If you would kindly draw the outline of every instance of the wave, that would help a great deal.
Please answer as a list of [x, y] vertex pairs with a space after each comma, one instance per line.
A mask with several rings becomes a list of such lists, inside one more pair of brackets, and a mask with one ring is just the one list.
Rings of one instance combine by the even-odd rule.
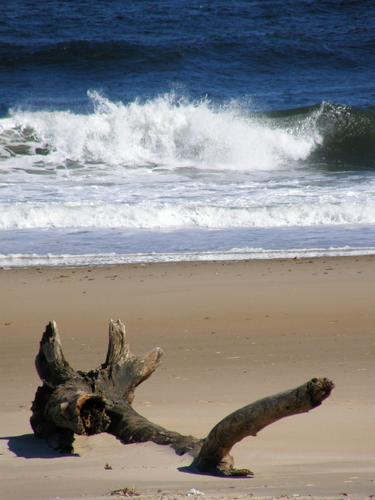
[[298, 127], [279, 128], [276, 124], [263, 123], [262, 119], [241, 108], [238, 104], [232, 103], [218, 107], [205, 100], [196, 102], [176, 98], [172, 93], [143, 103], [137, 101], [127, 104], [112, 102], [95, 92], [90, 92], [89, 96], [93, 104], [94, 112], [86, 115], [59, 111], [54, 112], [40, 111], [36, 112], [12, 111], [9, 117], [0, 120], [0, 155], [4, 158], [19, 155], [48, 156], [48, 161], [59, 165], [67, 161], [136, 167], [148, 165], [169, 167], [194, 166], [208, 168], [237, 168], [246, 170], [276, 168], [290, 161], [296, 161], [307, 158], [320, 140], [318, 134], [308, 133]]
[[20, 44], [0, 43], [0, 67], [13, 67], [29, 65], [33, 66], [62, 65], [75, 65], [84, 66], [90, 64], [106, 64], [113, 62], [117, 65], [125, 63], [132, 65], [139, 71], [144, 64], [144, 71], [150, 70], [153, 64], [159, 64], [169, 65], [182, 58], [183, 49], [161, 45], [156, 47], [151, 45], [127, 42], [119, 40], [107, 41], [85, 40], [70, 40], [63, 42], [33, 46]]
[[347, 166], [355, 169], [368, 168], [375, 168], [375, 107], [370, 107], [366, 109], [357, 109], [347, 105], [340, 105], [324, 102], [319, 105], [307, 108], [272, 113], [268, 115], [289, 126], [293, 126], [297, 121], [303, 125], [310, 122], [321, 140], [316, 142], [316, 146], [311, 153], [309, 160], [314, 161], [329, 169], [341, 168]]
[[130, 253], [124, 254], [113, 253], [75, 254], [0, 254], [0, 266], [4, 269], [11, 268], [40, 267], [61, 267], [104, 266], [124, 264], [139, 264], [167, 262], [192, 262], [215, 261], [229, 261], [271, 259], [287, 259], [344, 256], [357, 256], [374, 255], [374, 247], [357, 247], [353, 248], [346, 246], [342, 247], [320, 248], [300, 248], [280, 250], [274, 250], [259, 248], [234, 248], [227, 251], [173, 252]]
[[201, 228], [207, 229], [301, 227], [375, 224], [375, 200], [353, 200], [337, 198], [323, 202], [318, 198], [315, 203], [307, 201], [293, 204], [267, 204], [250, 207], [206, 205], [202, 204], [156, 202], [146, 201], [138, 204], [102, 202], [98, 203], [91, 202], [39, 203], [0, 204], [0, 230], [47, 229], [56, 228], [137, 229], [167, 230]]
[[233, 102], [218, 106], [204, 100], [194, 102], [169, 94], [145, 102], [135, 101], [127, 104], [110, 101], [96, 92], [88, 92], [94, 109], [91, 114], [78, 114], [67, 111], [31, 111], [12, 110], [7, 118], [0, 119], [0, 161], [21, 156], [30, 156], [32, 162], [59, 167], [73, 162], [82, 165], [102, 164], [112, 166], [142, 167], [146, 166], [170, 168], [191, 167], [210, 169], [238, 169], [242, 170], [277, 169], [312, 166], [330, 169], [340, 168], [349, 169], [371, 168], [375, 166], [375, 109], [359, 110], [349, 106], [324, 103], [308, 108], [289, 110], [264, 114], [251, 112], [246, 106]]
[[[179, 65], [194, 62], [198, 64], [215, 64], [224, 57], [231, 61], [235, 55], [236, 67], [253, 65], [259, 71], [265, 71], [272, 67], [281, 71], [296, 67], [303, 67], [314, 64], [324, 67], [352, 68], [355, 61], [352, 46], [347, 47], [343, 45], [335, 51], [325, 43], [316, 43], [316, 40], [302, 40], [298, 37], [282, 38], [277, 31], [271, 32], [267, 29], [267, 37], [260, 31], [254, 33], [248, 30], [236, 32], [214, 32], [209, 35], [203, 32], [196, 36], [177, 37], [166, 33], [164, 37], [124, 37], [124, 33], [119, 34], [112, 39], [93, 35], [80, 39], [81, 33], [77, 32], [74, 38], [58, 41], [45, 39], [26, 44], [21, 42], [0, 42], [0, 67], [17, 67], [70, 66], [82, 68], [95, 63], [107, 68], [113, 64], [122, 69], [140, 72], [145, 72], [155, 69], [161, 70], [172, 67], [178, 69]], [[361, 38], [355, 37], [356, 53], [365, 62], [367, 57], [372, 55], [373, 47], [363, 33]]]

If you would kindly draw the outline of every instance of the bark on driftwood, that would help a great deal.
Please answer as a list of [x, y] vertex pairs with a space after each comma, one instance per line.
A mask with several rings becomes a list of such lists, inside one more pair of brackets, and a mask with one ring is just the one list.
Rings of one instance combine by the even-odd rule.
[[36, 360], [36, 367], [43, 384], [37, 390], [32, 407], [31, 425], [36, 436], [46, 439], [50, 446], [64, 452], [73, 452], [74, 433], [89, 435], [105, 432], [111, 433], [126, 444], [150, 441], [163, 445], [169, 445], [179, 454], [189, 453], [194, 458], [191, 468], [197, 472], [233, 476], [252, 476], [248, 469], [235, 469], [230, 452], [234, 444], [248, 436], [254, 436], [266, 426], [284, 417], [308, 411], [318, 406], [329, 396], [334, 384], [326, 378], [314, 379], [296, 388], [257, 401], [234, 412], [226, 417], [214, 427], [204, 440], [170, 431], [149, 421], [134, 410], [132, 404], [136, 387], [150, 376], [159, 365], [163, 352], [159, 347], [144, 356], [137, 356], [131, 353], [122, 321], [110, 321], [109, 327], [109, 343], [106, 359], [102, 366], [89, 372], [75, 371], [64, 358], [56, 323], [52, 322], [48, 324], [40, 342], [40, 347]]

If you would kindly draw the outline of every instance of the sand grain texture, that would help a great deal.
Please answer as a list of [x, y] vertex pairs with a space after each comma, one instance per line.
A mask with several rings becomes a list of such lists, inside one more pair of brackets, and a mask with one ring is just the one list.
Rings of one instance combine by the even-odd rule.
[[[0, 378], [2, 403], [0, 413], [0, 497], [5, 499], [102, 498], [111, 490], [132, 487], [149, 498], [183, 496], [193, 488], [206, 493], [204, 498], [295, 495], [319, 497], [345, 498], [342, 493], [361, 498], [375, 494], [375, 334], [375, 257], [214, 263], [164, 264], [96, 268], [0, 270]], [[78, 456], [59, 456], [33, 437], [28, 423], [30, 405], [39, 382], [34, 366], [34, 359], [45, 324], [53, 318], [58, 322], [65, 354], [73, 367], [86, 370], [98, 366], [106, 356], [108, 319], [120, 318], [125, 322], [133, 353], [143, 353], [158, 345], [165, 351], [164, 363], [151, 378], [138, 388], [134, 405], [137, 410], [157, 423], [180, 432], [204, 436], [217, 421], [230, 412], [256, 399], [300, 384], [315, 376], [326, 376], [334, 380], [336, 387], [330, 398], [319, 408], [307, 414], [288, 418], [241, 442], [233, 450], [236, 465], [253, 469], [254, 479], [238, 480], [188, 474], [177, 469], [188, 464], [191, 459], [177, 456], [170, 450], [150, 443], [124, 446], [108, 435], [77, 438]]]

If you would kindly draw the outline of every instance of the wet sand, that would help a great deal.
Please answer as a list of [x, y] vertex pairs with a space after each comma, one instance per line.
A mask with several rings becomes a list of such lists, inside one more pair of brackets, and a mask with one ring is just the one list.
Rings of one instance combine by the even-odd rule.
[[[375, 257], [359, 257], [237, 262], [158, 264], [92, 268], [53, 268], [0, 270], [0, 378], [1, 390], [0, 429], [0, 499], [101, 498], [114, 489], [133, 488], [150, 498], [185, 496], [193, 488], [206, 493], [205, 498], [295, 495], [331, 498], [364, 498], [375, 494]], [[282, 420], [265, 429], [255, 438], [247, 438], [232, 450], [236, 465], [253, 469], [255, 478], [238, 480], [188, 474], [178, 469], [190, 462], [188, 457], [178, 457], [170, 449], [151, 444], [124, 446], [108, 435], [77, 438], [77, 456], [64, 457], [55, 453], [33, 437], [29, 425], [30, 405], [39, 382], [34, 366], [34, 359], [45, 324], [52, 319], [57, 320], [66, 357], [74, 368], [86, 370], [98, 366], [105, 359], [109, 317], [125, 321], [133, 353], [143, 353], [158, 345], [165, 351], [162, 367], [136, 391], [135, 408], [153, 421], [180, 432], [203, 436], [226, 414], [256, 399], [300, 384], [315, 376], [326, 376], [334, 380], [336, 387], [330, 398], [314, 411]]]

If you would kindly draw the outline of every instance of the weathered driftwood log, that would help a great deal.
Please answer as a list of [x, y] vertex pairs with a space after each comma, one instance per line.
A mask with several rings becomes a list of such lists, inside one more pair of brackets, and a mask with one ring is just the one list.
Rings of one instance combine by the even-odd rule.
[[36, 358], [36, 367], [43, 384], [37, 391], [32, 407], [31, 425], [36, 436], [46, 439], [50, 446], [61, 451], [69, 453], [73, 451], [74, 434], [81, 434], [91, 435], [106, 431], [113, 434], [126, 443], [153, 441], [159, 444], [171, 445], [178, 453], [182, 454], [193, 449], [199, 440], [191, 436], [183, 436], [175, 432], [169, 431], [149, 421], [137, 413], [131, 406], [134, 396], [135, 388], [152, 374], [159, 364], [163, 353], [160, 348], [156, 348], [144, 357], [131, 354], [125, 333], [125, 327], [121, 321], [115, 322], [111, 320], [109, 328], [109, 342], [106, 360], [100, 368], [88, 372], [76, 371], [70, 366], [63, 355], [60, 338], [55, 321], [48, 324], [41, 340], [39, 352]]
[[328, 379], [314, 379], [294, 389], [262, 399], [236, 411], [225, 418], [214, 427], [204, 440], [170, 431], [147, 420], [132, 408], [135, 388], [152, 374], [159, 365], [163, 352], [158, 347], [143, 357], [131, 354], [122, 321], [111, 321], [109, 327], [109, 342], [106, 360], [102, 366], [89, 372], [75, 371], [65, 359], [55, 321], [49, 323], [41, 339], [39, 352], [36, 358], [36, 367], [43, 384], [37, 391], [32, 407], [31, 425], [36, 436], [46, 439], [53, 448], [69, 453], [73, 451], [74, 434], [92, 435], [102, 432], [109, 432], [126, 444], [149, 441], [173, 447], [178, 454], [188, 453], [193, 456], [192, 470], [199, 472], [232, 476], [251, 476], [251, 472], [246, 469], [235, 469], [230, 451], [234, 444], [248, 436], [254, 436], [266, 426], [284, 417], [308, 411], [321, 404], [329, 395], [334, 386]]

